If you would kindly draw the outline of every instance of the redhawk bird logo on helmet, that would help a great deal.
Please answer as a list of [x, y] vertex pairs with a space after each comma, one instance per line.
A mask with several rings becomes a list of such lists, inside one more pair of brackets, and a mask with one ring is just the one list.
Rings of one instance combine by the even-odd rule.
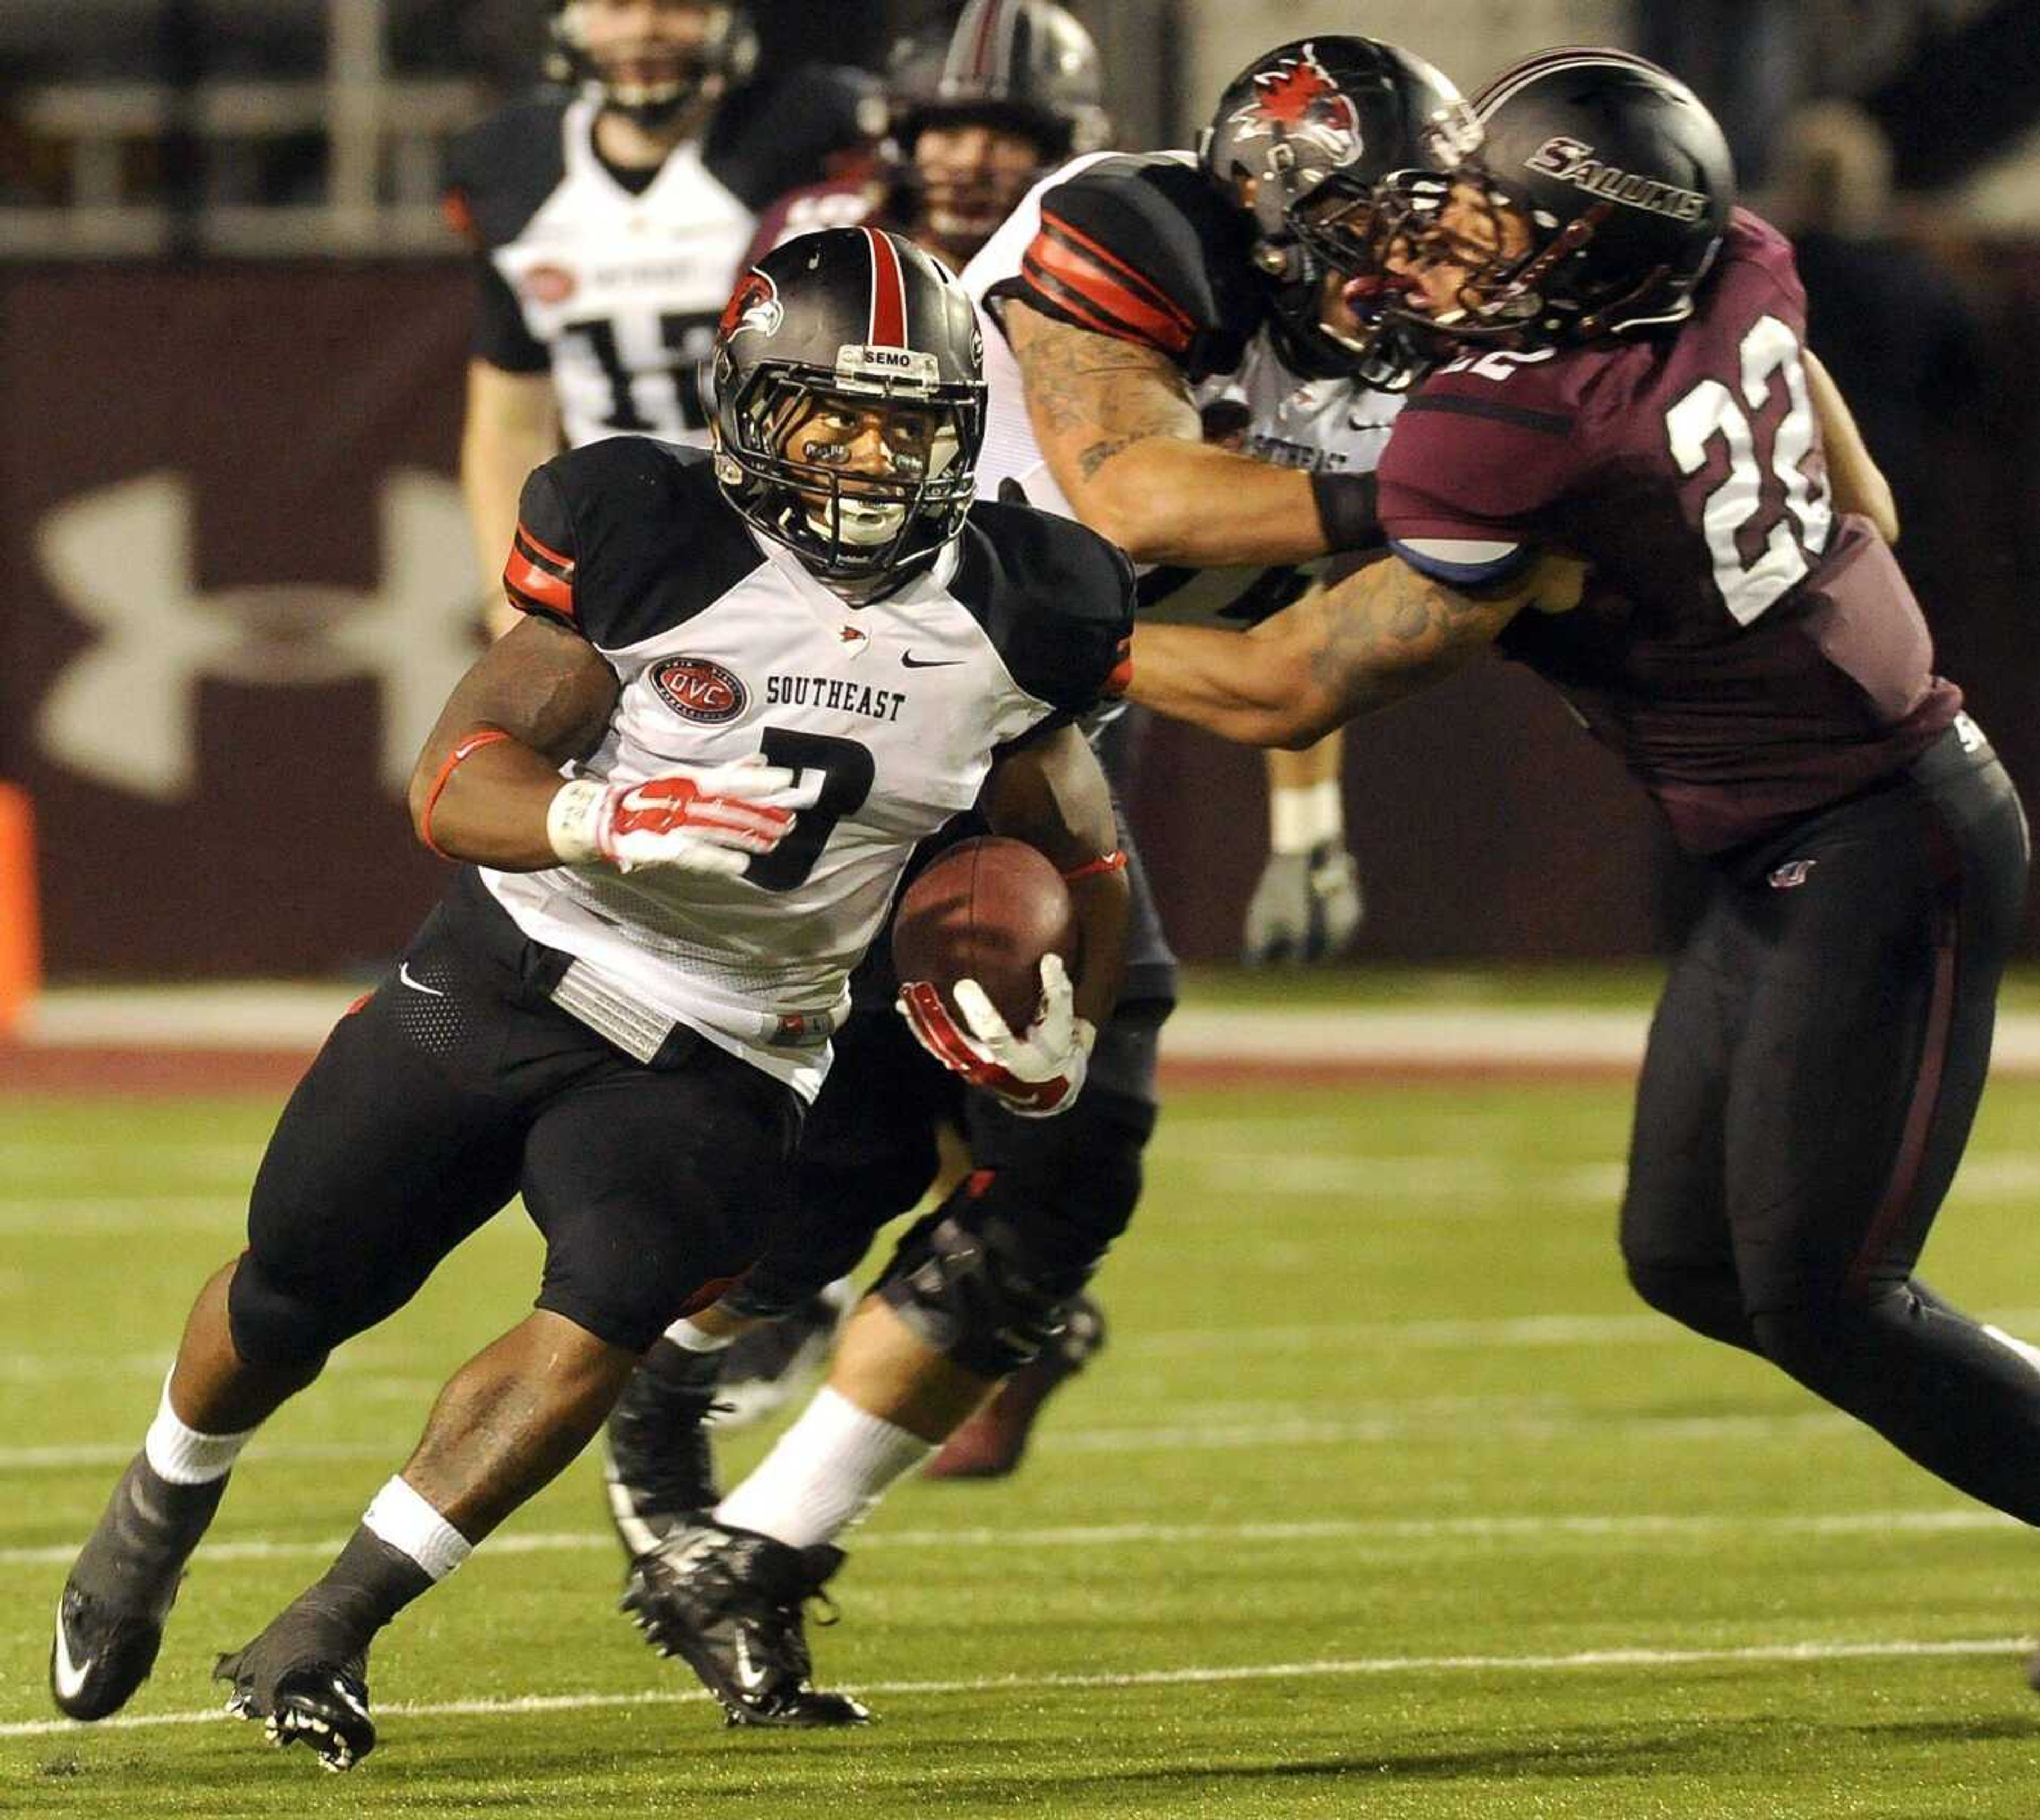
[[726, 305], [718, 326], [718, 339], [726, 341], [740, 330], [755, 330], [770, 336], [776, 333], [783, 321], [783, 310], [774, 279], [755, 267], [746, 272]]
[[1241, 139], [1269, 135], [1280, 130], [1285, 138], [1315, 147], [1333, 166], [1344, 166], [1357, 159], [1362, 150], [1359, 116], [1353, 102], [1326, 70], [1311, 45], [1306, 44], [1300, 53], [1254, 75], [1253, 96], [1231, 117]]

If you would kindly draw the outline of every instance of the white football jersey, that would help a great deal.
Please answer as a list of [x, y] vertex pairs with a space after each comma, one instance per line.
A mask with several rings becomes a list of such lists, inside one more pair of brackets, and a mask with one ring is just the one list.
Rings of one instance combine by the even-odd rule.
[[[1210, 424], [1256, 459], [1317, 471], [1372, 472], [1377, 465], [1402, 400], [1399, 395], [1376, 393], [1353, 379], [1304, 379], [1285, 364], [1265, 320], [1249, 337], [1236, 367], [1194, 380], [1191, 394]], [[1076, 516], [1047, 466], [1029, 421], [1020, 368], [987, 301], [994, 288], [1019, 278], [1025, 255], [1040, 233], [1044, 195], [1094, 166], [1127, 167], [1125, 154], [1102, 152], [1076, 158], [1037, 184], [961, 275], [984, 324], [986, 375], [990, 392], [985, 449], [978, 469], [981, 491], [995, 496], [1003, 482], [1017, 483], [1030, 504], [1067, 516]], [[1143, 616], [1194, 620], [1255, 619], [1301, 591], [1301, 581], [1322, 565], [1293, 568], [1152, 569], [1144, 573], [1140, 599]], [[1194, 167], [1193, 154], [1176, 151], [1153, 156]]]
[[706, 458], [636, 438], [610, 440], [550, 463], [527, 484], [520, 545], [546, 559], [512, 600], [580, 630], [617, 672], [622, 693], [602, 744], [574, 774], [625, 782], [754, 756], [801, 771], [820, 793], [780, 847], [730, 878], [652, 867], [622, 875], [605, 864], [482, 876], [527, 936], [577, 957], [617, 999], [688, 1025], [813, 1098], [826, 1071], [826, 1033], [848, 1010], [847, 977], [880, 927], [912, 847], [975, 802], [998, 749], [1051, 719], [1084, 712], [1106, 687], [1130, 624], [1132, 573], [1117, 550], [1083, 529], [1025, 508], [980, 504], [934, 565], [889, 598], [855, 608], [814, 578], [789, 550], [753, 531], [723, 500]]
[[748, 95], [723, 104], [706, 139], [680, 144], [641, 187], [634, 187], [596, 154], [597, 93], [516, 106], [462, 136], [450, 152], [449, 206], [485, 261], [475, 352], [509, 371], [551, 371], [569, 446], [628, 432], [706, 447], [709, 424], [698, 375], [713, 350], [715, 330], [765, 204], [794, 185], [813, 181], [828, 151], [858, 139], [868, 97], [844, 71], [797, 71], [754, 105]]

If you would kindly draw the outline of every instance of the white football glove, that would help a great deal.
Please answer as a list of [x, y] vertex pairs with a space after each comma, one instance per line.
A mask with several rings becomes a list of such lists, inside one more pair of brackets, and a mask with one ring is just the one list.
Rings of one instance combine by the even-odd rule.
[[958, 980], [953, 994], [969, 1030], [959, 1027], [933, 983], [903, 981], [896, 1005], [919, 1043], [943, 1065], [995, 1096], [1017, 1116], [1045, 1118], [1067, 1110], [1081, 1092], [1097, 1030], [1075, 1012], [1073, 989], [1062, 958], [1051, 953], [1040, 963], [1043, 990], [1040, 1009], [1024, 1034], [1016, 1037], [976, 980]]
[[766, 764], [759, 754], [743, 760], [714, 767], [687, 768], [627, 785], [592, 778], [568, 782], [553, 798], [547, 816], [547, 833], [560, 859], [572, 865], [606, 860], [625, 874], [641, 866], [668, 866], [696, 874], [729, 876], [741, 874], [750, 856], [771, 852], [792, 828], [796, 809], [813, 805], [821, 780], [805, 783], [801, 771]]
[[1242, 958], [1248, 966], [1285, 961], [1313, 962], [1340, 958], [1353, 946], [1364, 919], [1364, 905], [1357, 862], [1336, 840], [1300, 853], [1271, 853], [1249, 904], [1243, 928]]

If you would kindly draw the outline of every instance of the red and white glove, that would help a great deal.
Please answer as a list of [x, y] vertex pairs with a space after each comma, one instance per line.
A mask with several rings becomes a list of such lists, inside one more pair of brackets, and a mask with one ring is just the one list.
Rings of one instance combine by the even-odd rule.
[[740, 874], [749, 857], [772, 851], [792, 828], [797, 809], [813, 805], [820, 783], [804, 784], [799, 771], [768, 765], [755, 755], [734, 763], [655, 777], [635, 784], [617, 784], [592, 778], [568, 782], [553, 798], [547, 815], [547, 832], [556, 854], [569, 865], [607, 861], [624, 874], [644, 866], [668, 866], [699, 874]]
[[1045, 1118], [1068, 1110], [1082, 1090], [1096, 1032], [1093, 1025], [1075, 1013], [1072, 988], [1061, 958], [1051, 953], [1040, 963], [1043, 990], [1040, 1010], [1023, 1034], [1016, 1037], [978, 983], [968, 978], [957, 981], [953, 995], [969, 1030], [960, 1027], [933, 983], [903, 981], [896, 1004], [917, 1041], [942, 1065], [998, 1098], [1010, 1111], [1021, 1117]]

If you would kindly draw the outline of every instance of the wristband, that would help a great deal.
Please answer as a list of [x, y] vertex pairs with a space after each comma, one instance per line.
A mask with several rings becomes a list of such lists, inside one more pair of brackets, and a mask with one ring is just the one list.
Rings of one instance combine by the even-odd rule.
[[1128, 863], [1128, 856], [1123, 850], [1114, 849], [1090, 861], [1060, 874], [1065, 883], [1072, 883], [1090, 877], [1121, 870], [1126, 868]]
[[546, 813], [546, 836], [556, 855], [565, 864], [585, 864], [605, 857], [599, 840], [609, 786], [604, 780], [584, 778], [564, 784], [551, 799]]
[[1270, 850], [1279, 855], [1303, 855], [1341, 838], [1344, 831], [1342, 794], [1338, 781], [1330, 779], [1304, 786], [1276, 786], [1269, 794]]
[[1378, 547], [1385, 543], [1385, 535], [1378, 512], [1378, 481], [1374, 473], [1313, 472], [1310, 483], [1328, 550], [1334, 553]]
[[455, 858], [440, 847], [432, 834], [432, 818], [441, 795], [456, 767], [475, 752], [488, 745], [507, 741], [512, 737], [501, 729], [482, 729], [470, 733], [459, 741], [440, 768], [429, 790], [420, 819], [419, 832], [423, 843], [438, 857], [450, 859]]

